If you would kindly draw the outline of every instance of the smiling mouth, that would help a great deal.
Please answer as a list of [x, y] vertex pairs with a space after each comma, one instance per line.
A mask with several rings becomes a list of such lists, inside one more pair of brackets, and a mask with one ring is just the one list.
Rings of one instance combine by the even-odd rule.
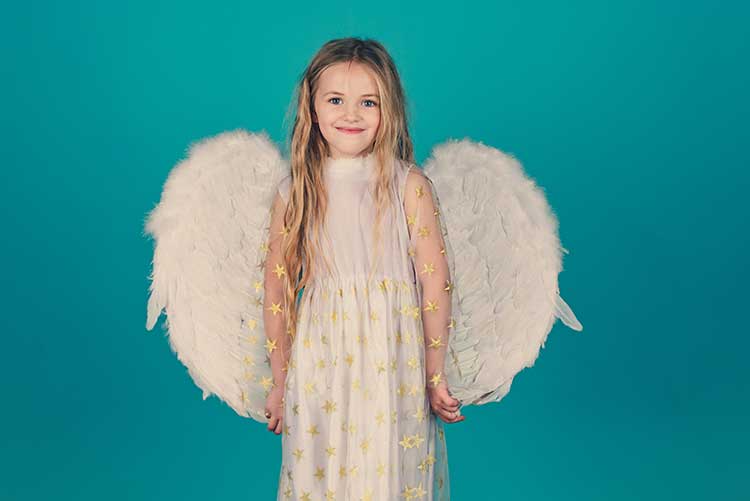
[[342, 132], [349, 134], [354, 134], [362, 132], [365, 129], [357, 128], [348, 128], [336, 127], [336, 129]]

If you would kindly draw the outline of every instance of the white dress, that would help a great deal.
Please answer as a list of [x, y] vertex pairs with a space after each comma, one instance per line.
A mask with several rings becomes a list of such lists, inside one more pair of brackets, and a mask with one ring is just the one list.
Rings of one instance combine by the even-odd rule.
[[[277, 500], [449, 500], [449, 477], [443, 423], [431, 410], [425, 389], [430, 382], [425, 370], [425, 347], [422, 315], [440, 316], [441, 324], [448, 312], [421, 305], [411, 256], [428, 255], [429, 246], [440, 249], [440, 231], [428, 231], [434, 221], [415, 224], [417, 214], [406, 214], [405, 205], [407, 172], [419, 169], [397, 160], [394, 167], [393, 186], [396, 203], [383, 217], [381, 227], [382, 252], [377, 261], [372, 232], [375, 219], [375, 205], [371, 192], [375, 158], [371, 155], [365, 158], [326, 160], [324, 176], [329, 203], [322, 246], [331, 266], [330, 274], [321, 259], [315, 258], [319, 275], [304, 289], [299, 305], [299, 315], [287, 371], [284, 398], [284, 428], [281, 436], [282, 458]], [[283, 199], [288, 202], [290, 177], [284, 178], [278, 187]], [[422, 181], [413, 196], [422, 198], [430, 183]]]

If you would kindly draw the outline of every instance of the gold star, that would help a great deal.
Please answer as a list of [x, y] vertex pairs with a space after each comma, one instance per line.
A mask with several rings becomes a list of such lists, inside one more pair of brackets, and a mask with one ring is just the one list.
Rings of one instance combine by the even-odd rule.
[[353, 363], [353, 356], [350, 354], [348, 352], [345, 358], [346, 363], [351, 367]]
[[261, 243], [260, 250], [263, 252], [267, 252], [270, 248], [267, 242], [266, 243], [265, 241]]
[[413, 493], [415, 497], [421, 497], [428, 493], [423, 489], [422, 482], [420, 482], [418, 486], [414, 488], [414, 492]]
[[378, 361], [376, 364], [376, 369], [378, 373], [379, 374], [385, 371], [385, 363], [382, 361]]
[[272, 354], [273, 350], [277, 349], [277, 348], [276, 344], [277, 340], [272, 340], [268, 337], [266, 340], [265, 346], [267, 349], [269, 354]]
[[409, 358], [407, 363], [409, 367], [413, 369], [417, 369], [419, 366], [419, 362], [416, 356], [413, 356]]
[[298, 415], [299, 413], [299, 404], [295, 403], [292, 408], [293, 411], [295, 415]]
[[427, 306], [424, 307], [424, 311], [428, 311], [433, 312], [437, 311], [439, 308], [436, 301], [429, 301], [428, 299]]
[[286, 271], [284, 267], [279, 264], [276, 264], [275, 266], [275, 270], [271, 273], [275, 273], [277, 274], [277, 278], [281, 278], [281, 276], [286, 274]]
[[293, 454], [297, 459], [298, 461], [302, 459], [303, 454], [304, 450], [302, 449], [296, 449], [293, 453]]
[[432, 382], [433, 387], [436, 387], [441, 381], [442, 372], [436, 372], [430, 379], [431, 384]]
[[403, 446], [405, 450], [409, 448], [413, 448], [414, 446], [413, 440], [412, 436], [408, 435], [404, 435], [402, 439], [399, 443], [399, 444]]
[[425, 274], [423, 273], [428, 273], [429, 277], [435, 271], [433, 263], [425, 263], [424, 266], [424, 270], [420, 273]]
[[284, 226], [283, 225], [281, 232], [280, 230], [279, 234], [285, 237], [289, 234], [290, 230], [288, 227]]
[[383, 463], [381, 462], [379, 462], [376, 470], [378, 474], [378, 476], [382, 477], [384, 475], [385, 471], [385, 467]]
[[418, 231], [418, 235], [424, 237], [429, 236], [430, 233], [429, 230], [426, 226], [422, 226]]
[[274, 316], [278, 313], [280, 313], [284, 310], [281, 307], [281, 303], [273, 303], [272, 301], [272, 306], [268, 308], [267, 309], [271, 310]]
[[303, 491], [302, 495], [301, 493], [300, 501], [310, 501], [310, 494], [309, 492], [305, 492]]
[[317, 367], [321, 369], [325, 368], [325, 359], [320, 359], [317, 363]]
[[324, 468], [320, 467], [316, 467], [316, 473], [313, 475], [319, 479], [317, 480], [321, 480], [325, 477]]
[[326, 501], [333, 501], [335, 498], [335, 493], [333, 490], [327, 489], [326, 494]]
[[410, 226], [415, 224], [415, 215], [407, 215], [407, 225]]
[[303, 346], [306, 348], [310, 348], [311, 346], [311, 338], [310, 336], [306, 336], [303, 340]]
[[401, 383], [398, 388], [397, 391], [397, 395], [399, 396], [403, 396], [406, 392], [406, 385], [403, 383]]
[[311, 434], [312, 437], [316, 436], [315, 435], [320, 433], [317, 428], [317, 425], [312, 425], [308, 428], [307, 432]]
[[375, 418], [376, 422], [378, 425], [383, 424], [384, 417], [385, 417], [383, 412], [381, 411], [379, 411]]
[[263, 283], [261, 281], [257, 281], [257, 279], [254, 283], [255, 292], [259, 292], [263, 287]]
[[326, 452], [328, 453], [329, 457], [331, 457], [335, 455], [335, 452], [336, 448], [332, 446], [330, 446], [326, 448]]
[[273, 381], [271, 377], [263, 376], [260, 383], [264, 388], [265, 390], [269, 390], [273, 385]]
[[336, 402], [330, 400], [326, 400], [325, 405], [324, 403], [323, 409], [329, 414], [336, 410]]
[[315, 388], [316, 383], [308, 381], [304, 385], [304, 389], [307, 394], [310, 394]]
[[405, 497], [406, 500], [411, 500], [414, 496], [413, 488], [406, 486], [401, 494], [401, 495]]
[[373, 493], [369, 488], [366, 488], [366, 490], [364, 494], [363, 495], [362, 501], [372, 501], [372, 497]]
[[363, 440], [362, 441], [360, 445], [360, 446], [363, 452], [367, 452], [368, 449], [370, 444], [370, 440], [371, 439], [367, 438]]
[[349, 471], [350, 476], [356, 475], [358, 472], [358, 465], [355, 465], [351, 467]]
[[416, 413], [412, 415], [420, 424], [424, 420], [425, 416], [423, 409], [421, 407], [417, 409]]
[[346, 467], [344, 466], [340, 466], [339, 471], [340, 478], [341, 477], [345, 477], [347, 473]]
[[422, 185], [420, 185], [415, 189], [416, 195], [419, 199], [420, 198], [424, 195], [424, 190]]
[[428, 347], [431, 348], [436, 348], [436, 349], [441, 347], [445, 345], [442, 342], [442, 337], [438, 337], [436, 338], [430, 337], [431, 342], [430, 343]]
[[455, 327], [455, 322], [454, 318], [451, 317], [451, 318], [447, 327], [450, 329], [451, 328]]
[[414, 257], [416, 253], [415, 254], [415, 250], [411, 247], [409, 247], [408, 250], [407, 254], [412, 257]]
[[[257, 325], [257, 320], [255, 319], [248, 319], [246, 323], [248, 327], [248, 329], [252, 331], [256, 329]], [[248, 341], [252, 344], [253, 344], [257, 341], [257, 337], [253, 335], [247, 337]]]
[[453, 289], [453, 284], [448, 280], [446, 280], [446, 287], [443, 289], [447, 292], [450, 293]]
[[417, 434], [414, 434], [412, 438], [414, 446], [415, 447], [419, 447], [425, 440], [421, 435]]

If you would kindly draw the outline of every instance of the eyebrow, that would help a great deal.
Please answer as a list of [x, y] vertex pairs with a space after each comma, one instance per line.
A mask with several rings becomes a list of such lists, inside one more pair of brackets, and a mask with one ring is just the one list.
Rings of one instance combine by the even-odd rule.
[[[330, 91], [326, 93], [325, 92], [324, 96], [331, 94], [345, 95], [343, 93], [336, 91]], [[359, 97], [380, 97], [379, 94], [373, 94], [369, 93], [371, 94], [364, 94]]]

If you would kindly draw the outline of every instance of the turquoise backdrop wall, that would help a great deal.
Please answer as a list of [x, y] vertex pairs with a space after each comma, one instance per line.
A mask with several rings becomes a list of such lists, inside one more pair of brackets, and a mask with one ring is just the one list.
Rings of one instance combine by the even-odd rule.
[[158, 201], [167, 174], [192, 141], [230, 129], [266, 130], [281, 145], [292, 88], [312, 54], [328, 39], [352, 35], [379, 39], [393, 53], [406, 88], [418, 163], [425, 162], [432, 146], [449, 138], [471, 138], [515, 154], [545, 192], [558, 217], [565, 258], [560, 290], [586, 328], [577, 334], [557, 322], [535, 366], [520, 373], [503, 402], [465, 409], [466, 422], [446, 427], [453, 500], [748, 499], [749, 435], [747, 292], [748, 214], [749, 9], [747, 2], [390, 2], [144, 2], [14, 2], [2, 15], [2, 179], [0, 197], [6, 228], [0, 252], [5, 263], [0, 374], [4, 404], [0, 419], [0, 500], [275, 500], [281, 440], [258, 423], [238, 417], [215, 397], [205, 400], [169, 347], [163, 329], [144, 330], [152, 243], [142, 235], [145, 215]]

